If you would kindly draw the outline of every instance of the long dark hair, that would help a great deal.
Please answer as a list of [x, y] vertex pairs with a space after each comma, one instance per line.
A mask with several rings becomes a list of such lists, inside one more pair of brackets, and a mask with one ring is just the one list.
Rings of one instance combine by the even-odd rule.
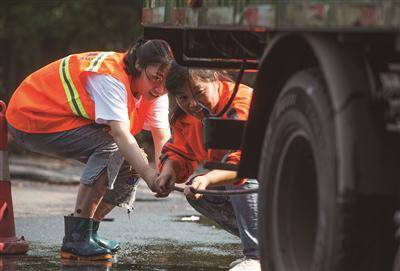
[[147, 40], [140, 38], [128, 49], [125, 56], [123, 60], [125, 66], [124, 68], [127, 74], [133, 76], [131, 77], [136, 77], [140, 75], [140, 72], [135, 66], [136, 61], [138, 61], [139, 66], [144, 69], [149, 65], [154, 64], [162, 64], [168, 65], [174, 58], [172, 51], [169, 45], [166, 41], [158, 39]]
[[[205, 69], [191, 68], [180, 65], [174, 61], [173, 61], [167, 73], [165, 86], [171, 96], [175, 98], [176, 96], [181, 94], [185, 92], [187, 88], [191, 88], [194, 83], [199, 80], [204, 82], [227, 81], [233, 81], [229, 74], [225, 71]], [[172, 109], [170, 121], [172, 125], [183, 115], [186, 114], [176, 103]]]

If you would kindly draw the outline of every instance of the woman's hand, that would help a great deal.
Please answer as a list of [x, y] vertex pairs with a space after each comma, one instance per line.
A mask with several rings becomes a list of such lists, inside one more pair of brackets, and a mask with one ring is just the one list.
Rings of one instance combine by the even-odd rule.
[[156, 197], [166, 197], [173, 191], [176, 180], [176, 174], [174, 168], [174, 161], [172, 160], [167, 159], [164, 163], [160, 174], [156, 181], [157, 183], [158, 188], [161, 192], [156, 195]]
[[155, 196], [159, 197], [167, 197], [173, 190], [176, 180], [176, 175], [174, 171], [172, 170], [163, 170], [156, 180], [156, 184], [157, 188], [160, 192]]
[[155, 193], [159, 193], [161, 192], [158, 187], [157, 184], [156, 179], [157, 181], [158, 176], [157, 172], [153, 169], [149, 167], [148, 167], [141, 176], [146, 183], [150, 190]]
[[197, 200], [202, 198], [203, 196], [203, 194], [195, 194], [190, 190], [193, 188], [197, 190], [205, 190], [210, 184], [210, 182], [208, 178], [204, 175], [200, 176], [195, 177], [191, 185], [186, 185], [184, 191], [184, 193], [186, 196]]

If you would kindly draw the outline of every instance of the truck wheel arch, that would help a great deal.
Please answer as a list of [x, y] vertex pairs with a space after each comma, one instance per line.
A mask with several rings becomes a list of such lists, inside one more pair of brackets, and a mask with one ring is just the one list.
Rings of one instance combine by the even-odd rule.
[[[266, 49], [261, 59], [254, 89], [255, 89], [243, 144], [242, 160], [239, 169], [240, 174], [246, 176], [257, 177], [259, 170], [260, 151], [270, 115], [276, 100], [285, 82], [295, 72], [315, 66], [320, 68], [327, 84], [332, 107], [335, 113], [336, 139], [337, 144], [336, 149], [342, 160], [340, 164], [338, 180], [338, 189], [342, 191], [353, 191], [358, 184], [353, 183], [355, 171], [361, 165], [354, 165], [353, 157], [344, 155], [350, 146], [351, 142], [355, 140], [351, 125], [356, 122], [361, 124], [371, 142], [377, 142], [375, 136], [371, 131], [375, 130], [368, 118], [357, 113], [353, 105], [350, 110], [346, 110], [348, 106], [354, 99], [363, 98], [369, 99], [371, 91], [363, 57], [361, 53], [355, 53], [351, 46], [336, 41], [336, 36], [328, 34], [288, 34], [277, 35]], [[382, 188], [371, 185], [373, 182], [366, 180], [365, 190], [375, 190]]]

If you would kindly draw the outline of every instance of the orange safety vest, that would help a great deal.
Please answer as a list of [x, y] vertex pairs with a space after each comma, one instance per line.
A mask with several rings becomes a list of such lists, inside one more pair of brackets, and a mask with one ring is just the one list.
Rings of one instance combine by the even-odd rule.
[[6, 113], [6, 118], [9, 124], [19, 130], [29, 133], [51, 133], [69, 130], [93, 123], [95, 119], [95, 108], [94, 103], [85, 87], [87, 76], [93, 73], [111, 75], [124, 85], [128, 95], [128, 109], [131, 126], [131, 131], [134, 135], [141, 131], [148, 110], [151, 103], [143, 98], [138, 109], [135, 105], [135, 101], [131, 89], [131, 77], [125, 73], [123, 60], [124, 54], [113, 52], [88, 52], [77, 54], [73, 54], [51, 63], [28, 76], [15, 91], [9, 103]]

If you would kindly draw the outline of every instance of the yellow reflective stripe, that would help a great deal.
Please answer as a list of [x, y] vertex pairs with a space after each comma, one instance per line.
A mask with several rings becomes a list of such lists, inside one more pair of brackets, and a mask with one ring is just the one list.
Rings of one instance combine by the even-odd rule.
[[99, 69], [101, 65], [105, 58], [115, 52], [101, 52], [103, 53], [99, 53], [91, 62], [89, 66], [86, 70], [86, 71], [97, 72]]
[[66, 81], [65, 68], [66, 62], [66, 58], [65, 58], [61, 60], [59, 71], [60, 78], [65, 92], [67, 97], [67, 100], [71, 108], [72, 112], [76, 115], [78, 115], [77, 111], [76, 111], [75, 107], [72, 102], [72, 98], [70, 92], [69, 87]]
[[59, 71], [61, 80], [70, 106], [73, 113], [78, 116], [89, 119], [89, 117], [86, 112], [83, 106], [79, 97], [79, 94], [71, 78], [69, 70], [69, 62], [70, 56], [69, 56], [62, 59], [61, 62]]

